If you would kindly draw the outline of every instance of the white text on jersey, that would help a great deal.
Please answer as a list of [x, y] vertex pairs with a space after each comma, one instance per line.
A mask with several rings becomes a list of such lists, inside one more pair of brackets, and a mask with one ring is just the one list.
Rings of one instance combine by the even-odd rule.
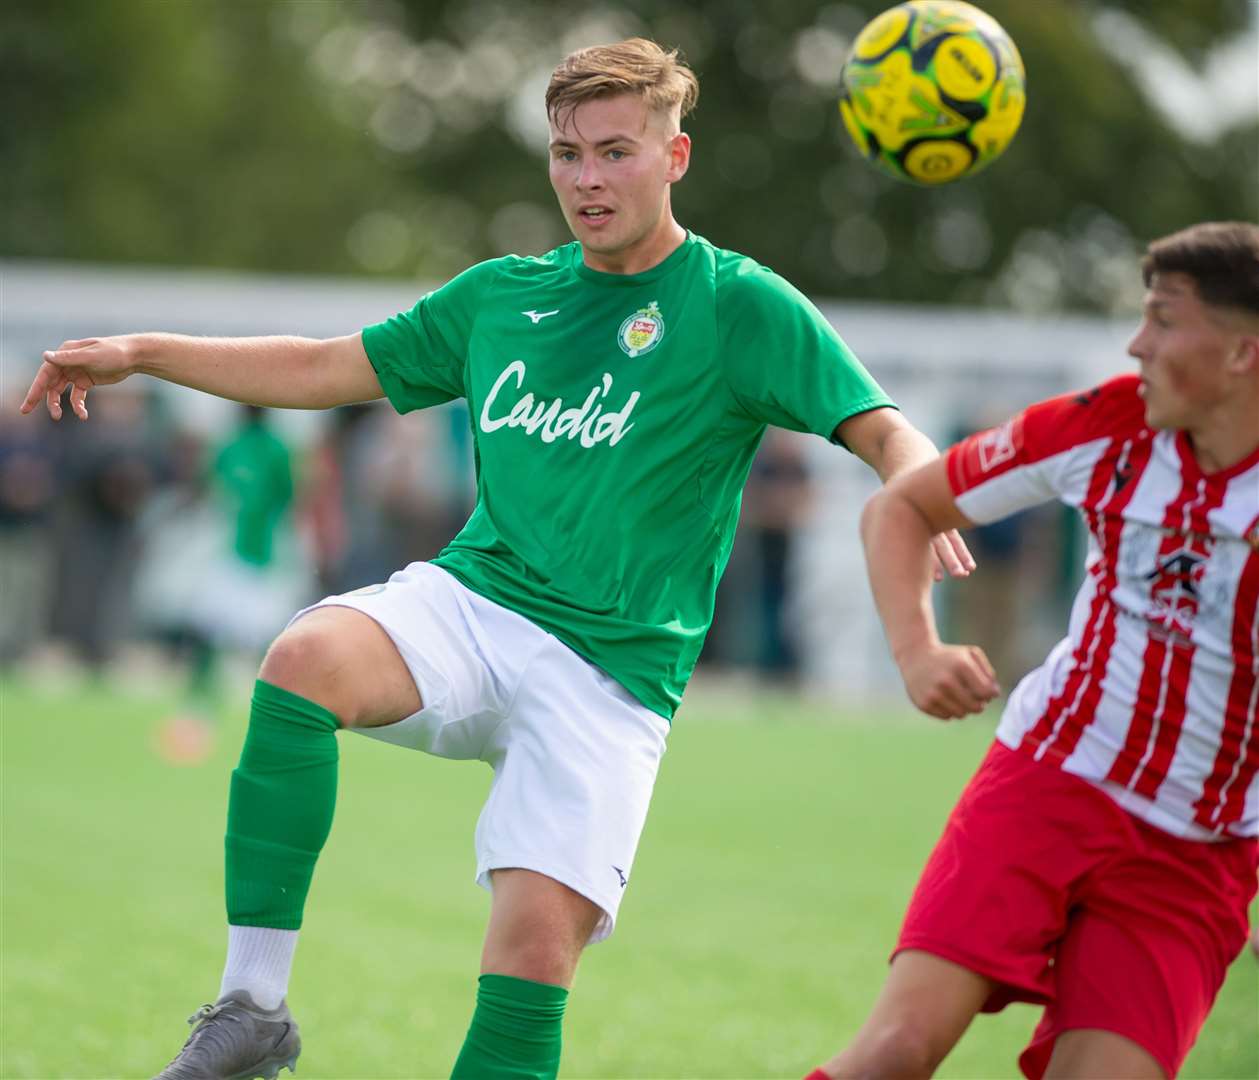
[[507, 366], [494, 382], [480, 412], [479, 427], [488, 434], [503, 426], [523, 428], [528, 435], [538, 434], [543, 442], [550, 443], [562, 437], [579, 439], [583, 448], [590, 448], [605, 440], [614, 447], [635, 425], [628, 420], [641, 394], [637, 391], [632, 392], [621, 409], [616, 412], [604, 411], [602, 400], [606, 398], [613, 385], [613, 375], [604, 372], [600, 384], [593, 386], [582, 405], [565, 409], [563, 399], [557, 398], [553, 401], [538, 400], [528, 391], [514, 403], [506, 415], [492, 416], [491, 409], [504, 385], [514, 378], [518, 390], [522, 387], [527, 370], [524, 361], [514, 361]]
[[559, 309], [554, 310], [546, 312], [538, 312], [534, 310], [523, 311], [522, 314], [530, 318], [533, 324], [537, 325], [542, 319], [559, 314]]

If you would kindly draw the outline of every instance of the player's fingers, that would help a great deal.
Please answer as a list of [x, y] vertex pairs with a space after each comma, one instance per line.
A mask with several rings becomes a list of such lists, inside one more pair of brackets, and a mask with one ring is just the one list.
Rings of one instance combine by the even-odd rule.
[[966, 570], [944, 534], [938, 534], [932, 538], [931, 544], [936, 564], [935, 576], [937, 580], [941, 580], [941, 571], [955, 577], [965, 576], [968, 571]]
[[88, 420], [88, 412], [85, 401], [87, 391], [87, 387], [75, 384], [71, 386], [70, 397], [71, 406], [77, 417], [81, 420]]
[[54, 386], [50, 386], [46, 392], [45, 399], [48, 410], [50, 415], [53, 420], [60, 420], [62, 416], [61, 393], [65, 385], [64, 381], [59, 384]]
[[981, 713], [986, 706], [988, 699], [972, 685], [967, 673], [961, 672], [955, 676], [955, 680], [949, 688], [947, 699], [954, 712], [954, 717], [959, 717]]
[[943, 534], [945, 539], [961, 564], [969, 572], [976, 568], [977, 564], [964, 539], [958, 530], [952, 529]]
[[995, 691], [999, 693], [996, 671], [983, 649], [977, 646], [970, 646], [970, 652], [971, 658], [978, 667], [990, 680]]
[[975, 566], [974, 561], [959, 534], [954, 529], [944, 533], [938, 534], [932, 538], [932, 547], [936, 562], [935, 576], [937, 581], [942, 580], [942, 572], [956, 578], [968, 576]]
[[966, 710], [955, 688], [946, 681], [939, 681], [930, 686], [926, 691], [920, 694], [911, 694], [911, 699], [920, 710], [936, 719], [951, 720], [966, 715]]
[[37, 372], [20, 407], [20, 413], [27, 414], [34, 410], [45, 397], [48, 391], [52, 379], [59, 376], [59, 370], [49, 363], [43, 363]]

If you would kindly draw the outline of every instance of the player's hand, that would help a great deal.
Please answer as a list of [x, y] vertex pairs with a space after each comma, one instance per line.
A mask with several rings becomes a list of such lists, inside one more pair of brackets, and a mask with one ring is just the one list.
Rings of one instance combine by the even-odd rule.
[[1001, 692], [994, 670], [980, 647], [937, 644], [920, 651], [901, 664], [901, 671], [909, 697], [915, 706], [926, 714], [941, 719], [955, 719], [982, 712], [989, 702]]
[[44, 352], [43, 361], [20, 407], [20, 413], [29, 414], [44, 400], [51, 418], [59, 421], [62, 415], [61, 394], [70, 386], [70, 406], [80, 420], [87, 420], [86, 394], [91, 387], [119, 382], [135, 372], [134, 351], [127, 336], [67, 340], [57, 349]]
[[931, 542], [935, 563], [933, 569], [933, 577], [936, 582], [943, 581], [946, 575], [956, 578], [966, 578], [976, 567], [976, 562], [957, 529], [952, 529], [946, 532], [935, 535]]

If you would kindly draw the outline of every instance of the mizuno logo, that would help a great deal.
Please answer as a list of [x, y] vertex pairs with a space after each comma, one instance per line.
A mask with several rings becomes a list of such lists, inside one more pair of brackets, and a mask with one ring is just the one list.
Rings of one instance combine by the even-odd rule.
[[559, 309], [546, 312], [539, 312], [535, 310], [531, 310], [520, 312], [524, 315], [530, 318], [533, 324], [537, 325], [542, 319], [559, 314]]

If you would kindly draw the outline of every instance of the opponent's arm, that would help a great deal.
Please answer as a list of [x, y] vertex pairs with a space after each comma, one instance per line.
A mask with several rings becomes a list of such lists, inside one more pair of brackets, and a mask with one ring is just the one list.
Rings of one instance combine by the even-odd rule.
[[1000, 691], [993, 668], [980, 647], [943, 645], [939, 638], [930, 599], [929, 551], [935, 534], [972, 525], [954, 502], [944, 459], [938, 457], [917, 469], [901, 475], [872, 497], [862, 512], [861, 529], [871, 587], [892, 655], [901, 672], [909, 697], [919, 709], [938, 718], [949, 719], [980, 712]]
[[[905, 419], [897, 409], [883, 407], [860, 413], [847, 419], [836, 428], [833, 436], [874, 469], [885, 485], [895, 478], [919, 466], [938, 458], [938, 451], [932, 442]], [[947, 528], [931, 538], [931, 547], [935, 554], [936, 564], [933, 573], [935, 580], [942, 580], [945, 572], [955, 577], [966, 577], [975, 567], [975, 560], [955, 528]]]
[[323, 340], [295, 337], [204, 338], [162, 333], [144, 333], [66, 341], [56, 350], [47, 351], [20, 410], [29, 414], [43, 399], [53, 419], [62, 418], [61, 394], [70, 386], [71, 407], [80, 420], [87, 420], [86, 394], [91, 387], [116, 383], [136, 373], [147, 375], [235, 401], [267, 407], [319, 409], [380, 398], [383, 392], [358, 334]]

